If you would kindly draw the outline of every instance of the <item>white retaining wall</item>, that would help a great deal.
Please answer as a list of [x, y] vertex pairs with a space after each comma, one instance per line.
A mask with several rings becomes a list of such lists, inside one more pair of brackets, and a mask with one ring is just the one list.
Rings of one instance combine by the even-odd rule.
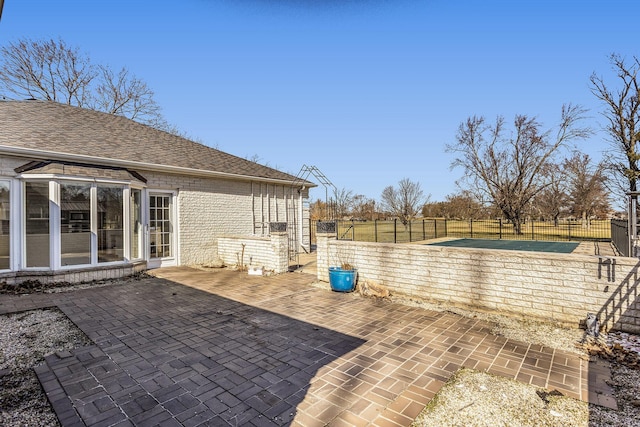
[[234, 266], [247, 268], [254, 267], [278, 274], [288, 272], [288, 236], [285, 231], [284, 233], [273, 233], [268, 237], [224, 236], [218, 238], [218, 255], [225, 264]]
[[455, 306], [552, 321], [577, 327], [590, 311], [598, 314], [605, 330], [614, 329], [640, 334], [640, 305], [638, 301], [639, 259], [619, 257], [603, 258], [595, 256], [533, 252], [442, 247], [413, 244], [390, 244], [344, 241], [337, 241], [333, 235], [319, 233], [317, 239], [318, 280], [328, 281], [328, 267], [338, 265], [341, 258], [347, 257], [358, 268], [358, 281], [369, 281], [385, 287], [392, 293]]

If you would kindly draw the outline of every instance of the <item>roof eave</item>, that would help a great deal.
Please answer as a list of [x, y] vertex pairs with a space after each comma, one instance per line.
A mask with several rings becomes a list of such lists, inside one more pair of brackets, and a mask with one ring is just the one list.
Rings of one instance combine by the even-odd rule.
[[210, 178], [219, 178], [232, 179], [246, 181], [257, 181], [275, 184], [288, 185], [299, 185], [303, 184], [310, 188], [317, 187], [317, 184], [310, 182], [294, 182], [290, 180], [279, 179], [237, 174], [173, 166], [100, 157], [85, 155], [48, 151], [19, 147], [0, 145], [0, 154], [23, 157], [54, 160], [73, 161], [81, 163], [96, 164], [146, 170], [155, 172], [174, 173], [192, 176], [198, 176]]

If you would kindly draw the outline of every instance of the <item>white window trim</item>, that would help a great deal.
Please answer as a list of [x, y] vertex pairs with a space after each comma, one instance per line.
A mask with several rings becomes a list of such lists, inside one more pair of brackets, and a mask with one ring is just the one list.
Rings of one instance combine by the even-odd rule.
[[[147, 243], [145, 229], [146, 231], [146, 214], [147, 208], [146, 204], [147, 198], [147, 193], [144, 187], [132, 185], [125, 189], [126, 195], [128, 202], [124, 215], [125, 224], [124, 225], [126, 235], [125, 242], [125, 258], [131, 262], [141, 261], [147, 259], [146, 252]], [[132, 242], [133, 236], [131, 228], [131, 194], [134, 189], [140, 191], [140, 219], [141, 227], [139, 241], [139, 257], [133, 258], [131, 253], [132, 249]]]
[[10, 245], [11, 269], [15, 271], [20, 270], [22, 264], [23, 244], [23, 237], [22, 214], [23, 210], [22, 199], [22, 183], [20, 180], [12, 179], [10, 188], [11, 194], [11, 199], [10, 229], [11, 241]]

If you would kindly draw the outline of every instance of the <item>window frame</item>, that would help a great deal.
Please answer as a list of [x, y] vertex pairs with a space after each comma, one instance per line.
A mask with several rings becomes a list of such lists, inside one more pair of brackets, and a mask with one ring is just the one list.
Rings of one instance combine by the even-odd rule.
[[[11, 263], [12, 270], [45, 271], [68, 270], [105, 267], [112, 265], [120, 265], [135, 261], [143, 260], [145, 256], [144, 250], [140, 251], [140, 257], [132, 261], [130, 255], [130, 241], [132, 237], [129, 220], [131, 200], [129, 196], [132, 189], [140, 190], [141, 200], [145, 201], [146, 191], [145, 186], [135, 185], [131, 181], [100, 179], [88, 177], [39, 175], [22, 176], [19, 181], [19, 194], [13, 191], [21, 207], [20, 212], [12, 208], [12, 219], [19, 219], [10, 225], [11, 231], [21, 238], [12, 238], [11, 258], [16, 259]], [[90, 253], [91, 262], [87, 264], [62, 265], [61, 234], [61, 185], [66, 184], [73, 185], [74, 182], [85, 184], [90, 184], [90, 230], [91, 234]], [[49, 192], [49, 266], [27, 266], [27, 253], [26, 235], [27, 211], [26, 184], [33, 182], [48, 182]], [[98, 186], [106, 186], [121, 187], [122, 207], [122, 260], [98, 262]], [[144, 206], [141, 206], [143, 223], [142, 230], [144, 230]], [[145, 237], [142, 232], [141, 241], [144, 249]], [[12, 254], [20, 254], [17, 258]]]

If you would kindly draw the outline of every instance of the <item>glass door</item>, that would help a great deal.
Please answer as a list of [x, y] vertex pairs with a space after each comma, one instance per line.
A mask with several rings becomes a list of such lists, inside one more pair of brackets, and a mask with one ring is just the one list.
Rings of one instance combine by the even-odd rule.
[[163, 264], [167, 261], [175, 259], [173, 216], [173, 194], [167, 194], [151, 193], [149, 196], [149, 245], [150, 267], [157, 267]]

